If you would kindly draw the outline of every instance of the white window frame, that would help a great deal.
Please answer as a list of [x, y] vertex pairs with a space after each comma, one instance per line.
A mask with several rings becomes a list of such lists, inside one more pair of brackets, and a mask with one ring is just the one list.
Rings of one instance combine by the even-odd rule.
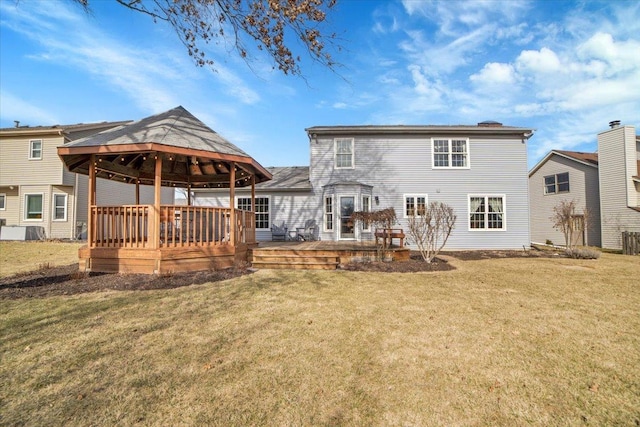
[[[498, 232], [507, 231], [507, 211], [506, 207], [507, 203], [505, 194], [468, 194], [467, 197], [468, 203], [467, 218], [468, 230], [474, 232]], [[502, 198], [502, 228], [489, 228], [489, 216], [490, 212], [486, 209], [484, 213], [484, 228], [471, 228], [471, 217], [472, 213], [471, 206], [471, 198], [484, 198], [485, 206], [487, 208], [489, 207], [489, 198]]]
[[[371, 212], [371, 195], [366, 194], [362, 194], [364, 195], [361, 195], [361, 211], [366, 212]], [[370, 232], [371, 230], [371, 223], [369, 222], [363, 221], [362, 227], [362, 231], [365, 232]]]
[[[256, 209], [255, 216], [256, 225], [255, 223], [256, 230], [264, 231], [271, 229], [271, 213], [272, 209], [271, 202], [271, 195], [256, 195], [255, 199], [256, 201], [255, 205]], [[258, 228], [258, 215], [264, 214], [264, 212], [258, 212], [258, 199], [267, 199], [267, 209], [266, 216], [267, 214], [266, 228]], [[251, 196], [236, 196], [235, 201], [235, 205], [237, 209], [240, 209], [239, 204], [240, 199], [249, 199], [249, 210], [250, 212], [251, 200]]]
[[0, 193], [0, 210], [6, 210], [6, 202], [7, 196], [6, 198], [6, 193]]
[[[439, 138], [431, 138], [431, 151], [432, 169], [470, 169], [470, 143], [469, 138], [448, 138], [443, 137]], [[435, 141], [447, 141], [447, 145], [448, 149], [447, 153], [447, 166], [437, 166], [435, 160], [436, 156], [435, 147]], [[453, 166], [453, 157], [457, 154], [464, 154], [466, 162], [464, 166]], [[463, 153], [457, 152], [453, 153], [453, 141], [465, 141], [465, 150]]]
[[[24, 221], [36, 222], [40, 222], [44, 221], [45, 203], [44, 197], [44, 193], [25, 193], [24, 202], [24, 211], [23, 215]], [[41, 218], [28, 218], [28, 201], [30, 196], [40, 196], [42, 201], [41, 214]]]
[[[570, 176], [569, 172], [563, 172], [544, 176], [543, 179], [543, 187], [544, 195], [549, 195], [566, 193], [570, 193]], [[559, 186], [560, 184], [558, 176], [567, 174], [567, 179], [566, 183], [568, 188], [569, 189], [560, 191]], [[548, 191], [547, 178], [554, 178], [554, 191], [550, 192]]]
[[[334, 231], [335, 221], [335, 204], [333, 196], [324, 196], [323, 210], [324, 222], [323, 230], [326, 232], [330, 232]], [[331, 205], [331, 211], [328, 211], [327, 206], [328, 206], [327, 201], [330, 201]], [[331, 220], [329, 222], [329, 216]]]
[[[52, 206], [52, 221], [63, 222], [67, 221], [67, 214], [68, 198], [68, 194], [64, 193], [54, 193], [53, 196], [52, 201], [53, 199]], [[62, 206], [64, 209], [64, 213], [63, 218], [56, 218], [56, 209], [59, 207], [56, 205], [57, 197], [59, 196], [63, 196], [64, 198], [64, 205]]]
[[[355, 169], [355, 147], [354, 138], [334, 138], [334, 169]], [[338, 142], [349, 141], [351, 147], [350, 149], [351, 161], [349, 166], [338, 166]]]
[[[409, 198], [413, 198], [413, 202], [414, 206], [417, 206], [417, 201], [416, 199], [420, 197], [425, 199], [425, 210], [426, 208], [427, 210], [429, 201], [428, 200], [428, 196], [425, 192], [425, 194], [412, 193], [410, 194], [404, 194], [403, 197], [403, 214], [404, 218], [408, 218], [412, 217], [408, 214], [407, 209], [407, 199]], [[415, 216], [420, 216], [419, 214]]]
[[[29, 143], [29, 154], [28, 159], [31, 160], [42, 160], [43, 148], [44, 144], [42, 139], [38, 139], [34, 140], [30, 140]], [[33, 147], [36, 142], [40, 143], [39, 154], [39, 156], [34, 156], [34, 147]]]

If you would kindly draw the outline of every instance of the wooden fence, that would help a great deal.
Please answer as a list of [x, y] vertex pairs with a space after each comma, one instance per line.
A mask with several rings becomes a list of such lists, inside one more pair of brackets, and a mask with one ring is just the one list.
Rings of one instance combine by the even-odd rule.
[[628, 255], [640, 255], [640, 232], [630, 232], [626, 231], [622, 233], [622, 244], [623, 254]]

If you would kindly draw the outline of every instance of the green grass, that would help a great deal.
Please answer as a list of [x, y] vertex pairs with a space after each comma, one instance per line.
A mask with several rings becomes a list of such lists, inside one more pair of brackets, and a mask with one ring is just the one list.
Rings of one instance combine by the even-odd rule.
[[457, 271], [413, 274], [374, 274], [357, 272], [263, 271], [228, 281], [162, 291], [108, 292], [28, 300], [0, 301], [0, 424], [5, 425], [370, 425], [637, 425], [640, 421], [640, 264], [637, 257], [603, 254], [599, 260], [526, 258], [455, 262]]
[[78, 242], [32, 241], [27, 242], [19, 241], [0, 241], [0, 277], [5, 277], [24, 272], [55, 266], [63, 266], [78, 262], [78, 250], [83, 244]]

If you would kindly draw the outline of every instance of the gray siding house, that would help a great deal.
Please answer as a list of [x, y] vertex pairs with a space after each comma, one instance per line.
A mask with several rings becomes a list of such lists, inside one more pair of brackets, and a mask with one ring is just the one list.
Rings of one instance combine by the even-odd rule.
[[[532, 129], [506, 126], [495, 122], [484, 122], [477, 125], [447, 126], [319, 126], [306, 129], [310, 146], [310, 166], [295, 168], [271, 168], [274, 180], [256, 186], [256, 196], [267, 212], [258, 226], [258, 240], [271, 240], [270, 224], [285, 222], [290, 231], [301, 227], [310, 219], [316, 222], [315, 238], [326, 241], [372, 241], [374, 230], [353, 222], [350, 215], [355, 211], [378, 210], [391, 207], [395, 208], [400, 228], [408, 229], [408, 216], [433, 200], [443, 202], [453, 207], [458, 217], [455, 228], [447, 244], [448, 249], [519, 249], [530, 244], [526, 142], [533, 133]], [[215, 205], [225, 202], [223, 192], [199, 190], [195, 197], [196, 204]], [[295, 186], [279, 176], [295, 170]], [[236, 206], [244, 202], [241, 194]]]
[[551, 217], [555, 206], [562, 200], [575, 200], [579, 214], [584, 208], [588, 210], [590, 219], [587, 231], [576, 243], [613, 249], [621, 249], [621, 236], [623, 231], [640, 231], [640, 136], [636, 135], [634, 126], [620, 126], [618, 122], [611, 122], [610, 129], [598, 134], [598, 153], [593, 153], [553, 150], [529, 171], [529, 186], [531, 213], [530, 217], [532, 241], [538, 243], [544, 243], [549, 240], [556, 244], [564, 244], [564, 235], [552, 227]]
[[576, 244], [580, 245], [601, 246], [600, 213], [600, 200], [598, 170], [598, 153], [589, 153], [559, 150], [552, 150], [532, 168], [529, 174], [529, 183], [531, 238], [534, 243], [545, 243], [550, 240], [553, 244], [564, 244], [564, 236], [561, 231], [554, 229], [551, 218], [553, 214], [553, 208], [563, 200], [576, 202], [577, 212], [581, 214], [586, 210], [588, 214], [588, 228], [583, 236], [577, 236]]

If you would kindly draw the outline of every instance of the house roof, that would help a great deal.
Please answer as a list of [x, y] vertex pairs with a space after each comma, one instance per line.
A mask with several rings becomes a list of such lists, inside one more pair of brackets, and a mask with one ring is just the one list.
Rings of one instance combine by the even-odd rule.
[[305, 129], [311, 139], [316, 135], [436, 135], [447, 134], [484, 135], [488, 134], [497, 135], [516, 135], [527, 139], [533, 135], [535, 129], [529, 128], [505, 126], [497, 122], [486, 121], [475, 125], [368, 125], [346, 126], [341, 125], [335, 126], [316, 126]]
[[65, 136], [66, 141], [70, 141], [84, 137], [90, 134], [96, 133], [104, 130], [129, 123], [132, 121], [118, 121], [110, 122], [104, 121], [102, 122], [72, 124], [66, 125], [38, 126], [24, 126], [5, 128], [0, 128], [0, 136], [19, 136], [58, 135]]
[[598, 153], [590, 153], [573, 151], [561, 150], [552, 150], [542, 159], [530, 170], [529, 175], [530, 177], [532, 175], [542, 166], [554, 155], [555, 155], [580, 163], [589, 166], [597, 168], [598, 166]]
[[58, 153], [70, 171], [84, 174], [88, 174], [91, 155], [96, 156], [97, 175], [102, 178], [151, 185], [155, 176], [155, 157], [163, 156], [162, 185], [181, 187], [228, 187], [232, 168], [236, 169], [236, 186], [246, 186], [251, 184], [250, 176], [255, 177], [255, 182], [259, 183], [271, 179], [271, 174], [253, 158], [211, 129], [181, 106], [171, 110], [129, 123], [77, 140], [58, 148]]
[[292, 166], [290, 167], [268, 167], [267, 169], [272, 175], [272, 179], [268, 181], [256, 185], [256, 189], [267, 190], [267, 189], [290, 190], [309, 190], [312, 188], [309, 178], [309, 166]]

